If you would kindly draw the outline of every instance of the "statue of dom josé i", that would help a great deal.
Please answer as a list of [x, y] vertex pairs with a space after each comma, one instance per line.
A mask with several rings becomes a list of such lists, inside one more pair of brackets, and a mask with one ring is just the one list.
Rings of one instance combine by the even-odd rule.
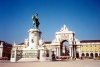
[[35, 16], [32, 16], [33, 23], [33, 27], [36, 27], [34, 28], [39, 29], [40, 21], [39, 23], [38, 14], [37, 12]]

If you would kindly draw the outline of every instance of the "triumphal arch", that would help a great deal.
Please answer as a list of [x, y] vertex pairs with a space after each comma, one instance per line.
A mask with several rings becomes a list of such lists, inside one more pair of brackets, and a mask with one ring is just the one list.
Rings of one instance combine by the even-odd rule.
[[[66, 46], [64, 46], [63, 42], [67, 41], [70, 44], [68, 46], [69, 56], [75, 58], [76, 57], [76, 52], [79, 52], [81, 50], [77, 48], [80, 47], [79, 43], [80, 44], [80, 41], [78, 39], [75, 38], [75, 32], [73, 31], [69, 31], [68, 28], [66, 27], [66, 25], [63, 26], [60, 31], [55, 33], [55, 39], [51, 43], [50, 45], [52, 46], [52, 51], [54, 51], [56, 55], [56, 56], [62, 56], [65, 55], [66, 56]], [[63, 46], [64, 46], [64, 47]]]

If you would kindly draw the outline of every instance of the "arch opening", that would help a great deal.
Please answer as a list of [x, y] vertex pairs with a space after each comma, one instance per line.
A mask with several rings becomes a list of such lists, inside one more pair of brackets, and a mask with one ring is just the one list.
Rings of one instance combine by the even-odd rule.
[[89, 57], [89, 53], [86, 53], [86, 57]]
[[83, 52], [82, 54], [83, 58], [85, 55]]
[[69, 44], [67, 40], [63, 40], [60, 45], [60, 56], [69, 56]]
[[95, 53], [95, 57], [98, 57], [98, 53]]
[[90, 57], [93, 58], [93, 53], [90, 53]]
[[76, 58], [79, 58], [79, 54], [80, 53], [76, 52]]

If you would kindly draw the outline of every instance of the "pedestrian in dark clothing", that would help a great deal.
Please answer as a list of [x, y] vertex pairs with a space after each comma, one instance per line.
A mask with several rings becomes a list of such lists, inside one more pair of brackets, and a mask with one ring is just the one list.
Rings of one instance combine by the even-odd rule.
[[54, 50], [52, 53], [52, 61], [53, 61], [57, 60], [55, 58]]

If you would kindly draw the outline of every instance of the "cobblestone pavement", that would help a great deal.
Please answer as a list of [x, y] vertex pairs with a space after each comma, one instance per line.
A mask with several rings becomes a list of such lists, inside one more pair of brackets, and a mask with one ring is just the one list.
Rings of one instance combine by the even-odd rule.
[[50, 62], [52, 61], [42, 62], [16, 62], [18, 63], [14, 62], [16, 63], [4, 62], [0, 62], [0, 67], [100, 67], [100, 60], [78, 60], [74, 61], [56, 61]]

